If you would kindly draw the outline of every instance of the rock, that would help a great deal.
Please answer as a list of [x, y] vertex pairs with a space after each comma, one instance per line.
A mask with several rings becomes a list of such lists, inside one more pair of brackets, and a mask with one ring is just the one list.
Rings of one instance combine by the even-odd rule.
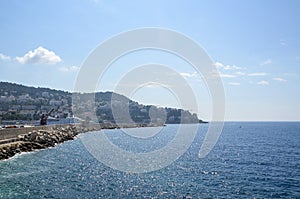
[[11, 139], [10, 143], [2, 146], [0, 144], [0, 159], [6, 159], [13, 156], [17, 153], [31, 151], [55, 146], [55, 144], [61, 143], [68, 140], [73, 140], [76, 135], [93, 130], [100, 130], [100, 127], [97, 128], [93, 127], [89, 128], [80, 126], [75, 126], [71, 126], [58, 127], [54, 127], [50, 129], [46, 130], [41, 129], [37, 131], [33, 131], [26, 134], [19, 135], [15, 139]]
[[25, 135], [23, 133], [22, 135], [18, 135], [18, 137], [20, 140], [24, 140]]
[[29, 136], [29, 140], [34, 141], [35, 141], [38, 135], [38, 133], [36, 132], [32, 132]]

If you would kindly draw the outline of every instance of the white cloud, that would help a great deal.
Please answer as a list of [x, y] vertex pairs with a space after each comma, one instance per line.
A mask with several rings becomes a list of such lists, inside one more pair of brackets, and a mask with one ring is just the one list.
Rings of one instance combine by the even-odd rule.
[[[164, 86], [168, 87], [171, 85], [168, 85], [162, 84], [155, 82], [149, 82], [143, 85], [142, 86], [142, 87], [151, 88], [155, 88], [166, 87]], [[135, 86], [133, 83], [131, 86]]]
[[219, 62], [215, 62], [215, 64], [214, 65], [218, 68], [222, 68], [224, 65], [223, 64]]
[[238, 72], [235, 72], [235, 74], [241, 76], [246, 75], [246, 73], [240, 71], [236, 71]]
[[0, 54], [0, 60], [6, 61], [10, 61], [11, 59], [11, 57], [3, 54], [1, 52]]
[[284, 46], [286, 45], [286, 40], [282, 39], [280, 39], [280, 44]]
[[269, 82], [264, 80], [256, 83], [259, 85], [265, 85], [263, 86], [268, 85], [269, 85]]
[[196, 77], [197, 75], [197, 73], [196, 72], [192, 73], [185, 73], [183, 72], [179, 74], [182, 76], [188, 78], [192, 77]]
[[223, 78], [221, 77], [226, 78], [233, 78], [237, 76], [235, 75], [222, 73], [218, 71], [214, 71], [211, 73], [212, 77], [220, 77]]
[[235, 65], [227, 65], [223, 67], [225, 68], [223, 69], [228, 70], [240, 70], [244, 68], [240, 67], [239, 67]]
[[30, 51], [27, 53], [22, 57], [16, 57], [16, 59], [19, 63], [24, 64], [34, 64], [38, 63], [53, 64], [57, 63], [61, 61], [61, 58], [52, 51], [49, 51], [41, 46], [31, 51]]
[[271, 64], [272, 62], [272, 60], [270, 59], [268, 59], [264, 61], [260, 64], [261, 66]]
[[[215, 76], [226, 78], [234, 78], [238, 76], [246, 75], [247, 74], [241, 71], [236, 71], [237, 70], [245, 70], [246, 68], [241, 67], [234, 65], [224, 65], [223, 63], [219, 62], [215, 62], [214, 65], [217, 69], [221, 70], [226, 73], [218, 72], [216, 72], [212, 75]], [[235, 71], [237, 72], [228, 72], [230, 71]]]
[[78, 71], [80, 67], [76, 66], [71, 66], [69, 67], [65, 66], [58, 69], [63, 72], [74, 72]]
[[241, 84], [237, 82], [230, 82], [227, 84], [235, 86], [239, 86]]
[[228, 74], [220, 73], [219, 75], [220, 77], [229, 78], [233, 78], [237, 76], [230, 74]]
[[236, 66], [237, 65], [225, 65], [219, 62], [215, 62], [215, 66], [218, 68], [226, 70], [239, 70], [244, 69], [244, 68]]
[[287, 82], [287, 80], [279, 77], [275, 77], [277, 78], [273, 78], [273, 80], [281, 82]]
[[258, 73], [251, 73], [247, 75], [249, 76], [266, 76], [267, 74], [268, 73], [260, 72]]

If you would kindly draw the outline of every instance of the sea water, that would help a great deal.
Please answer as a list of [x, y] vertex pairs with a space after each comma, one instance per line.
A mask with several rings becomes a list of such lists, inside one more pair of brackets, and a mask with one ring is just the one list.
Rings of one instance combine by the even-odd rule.
[[[0, 198], [300, 198], [300, 123], [294, 122], [229, 122], [225, 124], [221, 135], [215, 147], [205, 158], [199, 159], [198, 154], [209, 124], [200, 124], [195, 139], [186, 152], [170, 165], [159, 170], [141, 174], [122, 172], [109, 167], [99, 161], [90, 154], [83, 143], [81, 138], [100, 132], [91, 132], [87, 134], [82, 134], [73, 141], [69, 141], [52, 148], [18, 155], [8, 160], [0, 161]], [[168, 125], [159, 133], [147, 139], [133, 139], [123, 133], [121, 129], [109, 130], [104, 130], [110, 140], [116, 145], [123, 149], [137, 153], [141, 151], [145, 153], [153, 150], [157, 150], [164, 146], [173, 139], [176, 125]], [[145, 128], [140, 128], [135, 131], [144, 132]]]

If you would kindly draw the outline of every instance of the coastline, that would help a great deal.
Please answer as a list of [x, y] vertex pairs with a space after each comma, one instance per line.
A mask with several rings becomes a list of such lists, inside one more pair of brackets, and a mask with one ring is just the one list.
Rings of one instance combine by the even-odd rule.
[[37, 150], [46, 148], [53, 147], [58, 144], [69, 140], [73, 140], [78, 134], [84, 133], [92, 131], [98, 131], [102, 129], [130, 128], [161, 126], [161, 124], [128, 124], [120, 125], [114, 124], [108, 123], [110, 124], [95, 125], [91, 125], [87, 126], [70, 124], [66, 125], [41, 126], [37, 126], [32, 128], [12, 129], [7, 130], [2, 132], [0, 130], [0, 135], [3, 134], [0, 138], [0, 161], [13, 157], [13, 156], [22, 152], [29, 152]]

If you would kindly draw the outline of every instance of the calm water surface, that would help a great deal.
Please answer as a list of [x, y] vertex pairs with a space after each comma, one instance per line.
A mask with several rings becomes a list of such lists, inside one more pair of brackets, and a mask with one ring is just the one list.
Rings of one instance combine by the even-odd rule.
[[[81, 141], [82, 137], [88, 134], [81, 134], [77, 139], [61, 144], [56, 147], [31, 153], [22, 154], [5, 161], [0, 161], [0, 198], [142, 198], [271, 198], [300, 198], [300, 123], [262, 123], [253, 122], [249, 123], [226, 123], [221, 136], [216, 146], [205, 159], [198, 159], [198, 152], [200, 148], [208, 126], [207, 124], [200, 125], [196, 138], [187, 152], [172, 164], [165, 168], [160, 170], [142, 174], [130, 174], [111, 169], [98, 161], [88, 153]], [[139, 141], [130, 139], [119, 130], [107, 131], [107, 135], [112, 139], [114, 143], [127, 150], [145, 152], [158, 149], [166, 144], [173, 137], [176, 130], [176, 125], [169, 125], [160, 133], [148, 140]]]

